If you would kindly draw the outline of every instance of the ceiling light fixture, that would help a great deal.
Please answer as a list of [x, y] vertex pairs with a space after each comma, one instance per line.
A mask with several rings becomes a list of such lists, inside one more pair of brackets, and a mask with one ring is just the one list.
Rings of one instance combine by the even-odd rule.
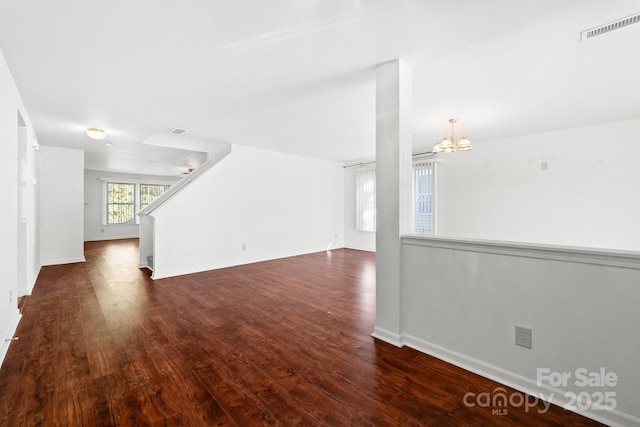
[[463, 135], [461, 140], [457, 140], [455, 136], [454, 129], [454, 125], [457, 121], [457, 119], [453, 118], [448, 120], [451, 124], [451, 133], [448, 137], [444, 138], [435, 145], [432, 151], [435, 154], [444, 152], [447, 153], [453, 153], [458, 150], [463, 151], [468, 151], [473, 149], [473, 148], [469, 140]]
[[104, 139], [106, 136], [106, 134], [104, 130], [96, 128], [88, 128], [86, 132], [87, 136], [88, 136], [93, 139], [98, 140]]

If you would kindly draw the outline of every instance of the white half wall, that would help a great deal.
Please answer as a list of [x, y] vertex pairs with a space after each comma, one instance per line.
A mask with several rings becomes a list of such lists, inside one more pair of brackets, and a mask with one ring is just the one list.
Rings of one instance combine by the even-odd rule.
[[344, 245], [346, 248], [362, 250], [375, 252], [376, 244], [376, 236], [375, 232], [369, 232], [361, 231], [356, 229], [356, 209], [355, 172], [358, 167], [346, 167], [344, 170], [344, 221], [345, 225], [344, 236], [345, 241]]
[[139, 237], [139, 224], [127, 225], [114, 224], [108, 225], [104, 225], [104, 219], [106, 207], [106, 196], [104, 186], [105, 178], [113, 179], [123, 182], [158, 184], [175, 184], [180, 178], [174, 177], [134, 174], [128, 174], [89, 170], [84, 170], [84, 241], [112, 240], [114, 239], [135, 238]]
[[84, 240], [83, 235], [84, 213], [84, 151], [46, 146], [40, 146], [40, 171], [41, 175], [40, 196], [40, 233], [41, 259], [42, 265], [60, 264], [84, 261]]
[[474, 151], [438, 156], [442, 159], [438, 172], [440, 195], [438, 208], [438, 235], [443, 236], [567, 245], [583, 247], [640, 250], [640, 199], [637, 195], [637, 184], [640, 180], [640, 119], [629, 120], [486, 142], [474, 143]]
[[344, 213], [343, 166], [339, 163], [234, 145], [231, 154], [150, 214], [155, 218], [154, 243], [154, 278], [160, 278], [343, 247]]
[[[530, 394], [563, 406], [571, 404], [571, 395], [586, 392], [597, 402], [599, 392], [613, 393], [614, 410], [607, 410], [595, 405], [578, 408], [575, 401], [573, 410], [611, 425], [640, 425], [640, 368], [640, 343], [635, 325], [640, 324], [640, 252], [604, 250], [446, 238], [403, 237], [402, 333], [398, 340], [402, 343]], [[617, 383], [612, 386], [580, 386], [577, 370], [600, 374], [602, 368], [617, 375]], [[532, 350], [515, 345], [515, 324], [532, 329]], [[565, 384], [555, 384], [538, 377], [538, 368], [571, 375]]]

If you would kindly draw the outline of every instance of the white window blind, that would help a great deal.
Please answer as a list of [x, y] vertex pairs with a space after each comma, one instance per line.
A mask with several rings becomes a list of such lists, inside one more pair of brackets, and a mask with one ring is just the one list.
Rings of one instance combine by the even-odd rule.
[[418, 162], [413, 164], [413, 184], [414, 192], [413, 196], [414, 208], [414, 233], [419, 234], [430, 235], [434, 234], [434, 204], [435, 190], [434, 182], [435, 163], [431, 162]]
[[[413, 193], [413, 233], [427, 235], [435, 235], [435, 167], [436, 163], [432, 160], [423, 160], [414, 162], [412, 167]], [[375, 169], [363, 169], [355, 171], [356, 203], [356, 229], [362, 231], [376, 231], [376, 176]]]
[[356, 229], [362, 231], [376, 231], [376, 174], [375, 169], [363, 169], [355, 171], [356, 197]]

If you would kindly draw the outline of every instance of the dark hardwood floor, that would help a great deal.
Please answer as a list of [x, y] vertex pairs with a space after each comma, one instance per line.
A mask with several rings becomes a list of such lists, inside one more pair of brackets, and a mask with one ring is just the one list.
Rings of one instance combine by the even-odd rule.
[[[469, 407], [462, 402], [466, 393], [493, 393], [500, 385], [429, 356], [407, 348], [399, 349], [370, 337], [375, 321], [375, 256], [369, 252], [338, 250], [153, 281], [146, 270], [137, 269], [138, 243], [136, 239], [85, 244], [86, 262], [43, 268], [32, 295], [26, 301], [17, 334], [21, 339], [12, 343], [0, 372], [0, 426], [220, 425], [389, 426], [436, 425], [530, 425], [534, 426], [599, 425], [590, 420], [554, 406], [547, 413], [539, 413], [544, 407]], [[497, 408], [507, 415], [492, 414]], [[507, 394], [516, 392], [505, 387]]]

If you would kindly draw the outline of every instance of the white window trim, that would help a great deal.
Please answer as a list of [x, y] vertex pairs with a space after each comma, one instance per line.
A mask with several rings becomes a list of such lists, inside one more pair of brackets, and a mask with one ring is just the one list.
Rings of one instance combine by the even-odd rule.
[[[428, 236], [436, 236], [438, 232], [439, 190], [439, 176], [438, 169], [442, 159], [435, 157], [429, 152], [427, 153], [414, 154], [412, 157], [412, 176], [413, 178], [413, 168], [415, 164], [424, 163], [433, 163], [433, 198], [432, 202], [433, 206], [432, 219], [432, 233]], [[358, 222], [359, 210], [357, 206], [358, 189], [357, 186], [357, 178], [355, 175], [359, 172], [366, 170], [375, 170], [375, 160], [364, 163], [349, 165], [344, 167], [358, 167], [354, 170], [354, 179], [356, 204], [355, 213], [355, 222], [354, 227], [356, 231], [365, 232], [374, 232], [376, 231], [363, 230], [358, 228]], [[419, 235], [425, 235], [415, 233], [415, 191], [414, 186], [416, 181], [412, 178], [411, 203], [410, 210], [411, 214], [412, 234]]]
[[[432, 220], [432, 234], [429, 236], [436, 236], [438, 233], [438, 212], [439, 202], [438, 179], [439, 174], [438, 172], [440, 161], [440, 159], [432, 156], [417, 156], [412, 159], [412, 171], [413, 173], [413, 168], [416, 164], [429, 163], [433, 164], [433, 189], [432, 187], [433, 196], [432, 205], [433, 203]], [[411, 199], [412, 203], [411, 209], [412, 233], [417, 234], [415, 231], [415, 197], [413, 196], [416, 188], [412, 187], [412, 195]], [[415, 180], [412, 178], [412, 186], [415, 186]], [[424, 235], [423, 233], [418, 235]]]
[[[360, 191], [358, 187], [358, 174], [365, 172], [373, 172], [374, 180], [374, 184], [376, 177], [376, 170], [375, 166], [369, 166], [361, 167], [357, 168], [354, 172], [355, 194], [355, 201], [356, 205], [355, 210], [355, 222], [354, 226], [357, 231], [367, 233], [371, 232], [372, 233], [376, 233], [376, 222], [374, 217], [373, 225], [373, 229], [367, 229], [362, 218], [362, 206], [359, 206], [358, 201], [360, 195]], [[374, 188], [374, 197], [376, 196], [376, 192]], [[377, 210], [377, 201], [374, 201], [376, 206]]]
[[[168, 180], [163, 182], [160, 180], [123, 178], [115, 177], [99, 177], [100, 181], [102, 181], [101, 214], [101, 222], [102, 226], [111, 227], [134, 226], [139, 225], [139, 217], [137, 213], [140, 211], [140, 184], [161, 185], [168, 185], [172, 186], [175, 185], [175, 181], [170, 181]], [[133, 224], [107, 224], [107, 184], [112, 183], [135, 184], [134, 191], [134, 198], [135, 220]]]

